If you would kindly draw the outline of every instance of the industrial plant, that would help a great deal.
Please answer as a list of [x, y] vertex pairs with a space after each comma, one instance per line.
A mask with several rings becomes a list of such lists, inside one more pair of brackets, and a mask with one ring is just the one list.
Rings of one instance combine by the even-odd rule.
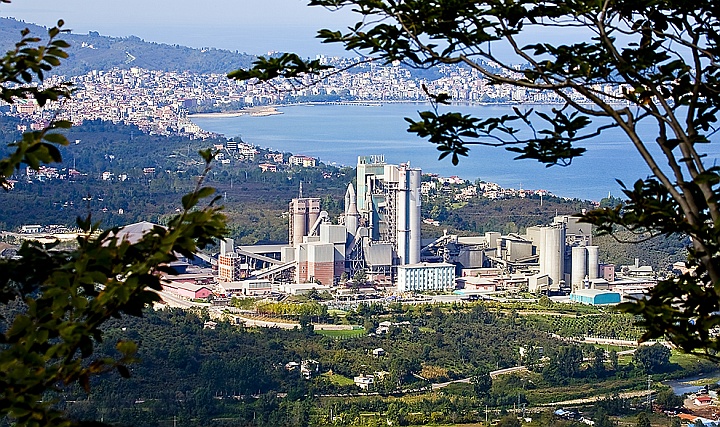
[[550, 224], [527, 227], [525, 234], [489, 232], [481, 236], [461, 236], [445, 233], [437, 239], [421, 239], [421, 170], [407, 164], [393, 165], [385, 163], [383, 155], [358, 157], [355, 185], [349, 183], [345, 194], [344, 213], [333, 219], [322, 207], [320, 198], [303, 196], [301, 186], [298, 196], [290, 201], [288, 207], [288, 245], [235, 246], [232, 239], [224, 239], [216, 260], [218, 283], [226, 294], [263, 295], [282, 289], [290, 294], [314, 287], [327, 289], [349, 279], [360, 276], [375, 287], [400, 294], [429, 291], [450, 291], [468, 296], [507, 290], [526, 290], [533, 294], [566, 295], [579, 302], [614, 301], [622, 296], [639, 294], [656, 283], [650, 276], [623, 281], [616, 281], [614, 265], [600, 264], [598, 247], [592, 244], [592, 225], [580, 222], [580, 216], [558, 215]]
[[407, 164], [391, 165], [385, 163], [382, 155], [359, 157], [356, 176], [357, 189], [350, 183], [345, 194], [345, 211], [333, 224], [326, 211], [321, 210], [320, 198], [303, 197], [301, 189], [298, 198], [290, 200], [288, 212], [289, 245], [269, 245], [237, 248], [229, 241], [222, 244], [218, 261], [220, 281], [235, 281], [249, 277], [303, 283], [312, 282], [331, 286], [344, 275], [351, 277], [359, 271], [367, 272], [377, 284], [393, 284], [399, 267], [416, 264], [420, 262], [421, 238], [421, 199], [420, 192], [421, 170]]

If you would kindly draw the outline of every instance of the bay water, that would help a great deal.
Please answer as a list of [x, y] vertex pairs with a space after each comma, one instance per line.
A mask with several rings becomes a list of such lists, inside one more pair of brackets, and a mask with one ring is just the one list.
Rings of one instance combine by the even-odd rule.
[[[411, 166], [421, 168], [423, 172], [474, 180], [479, 179], [500, 184], [504, 188], [547, 190], [558, 196], [594, 200], [599, 200], [608, 195], [622, 196], [617, 178], [630, 187], [635, 180], [649, 176], [651, 172], [624, 134], [618, 129], [607, 130], [600, 136], [579, 144], [588, 150], [582, 157], [574, 159], [571, 165], [546, 167], [534, 160], [512, 160], [517, 154], [508, 152], [502, 148], [472, 145], [468, 157], [461, 157], [458, 166], [452, 165], [449, 157], [438, 161], [439, 151], [429, 142], [407, 132], [408, 123], [403, 118], [408, 117], [418, 120], [418, 111], [431, 110], [430, 104], [399, 103], [378, 105], [337, 105], [331, 104], [282, 106], [277, 109], [284, 114], [266, 116], [212, 117], [192, 117], [193, 121], [205, 130], [222, 134], [228, 137], [241, 137], [247, 143], [274, 150], [316, 157], [327, 164], [355, 166], [358, 156], [383, 154], [388, 164], [410, 162]], [[457, 111], [483, 118], [513, 113], [511, 107], [506, 105], [462, 105], [443, 108], [447, 111]], [[649, 122], [638, 127], [641, 135], [649, 141], [654, 141], [656, 132]], [[707, 144], [708, 163], [712, 164], [720, 155], [714, 144]], [[533, 108], [539, 111], [550, 112], [552, 105], [518, 106], [522, 110]], [[520, 136], [529, 136], [529, 129], [524, 129]]]

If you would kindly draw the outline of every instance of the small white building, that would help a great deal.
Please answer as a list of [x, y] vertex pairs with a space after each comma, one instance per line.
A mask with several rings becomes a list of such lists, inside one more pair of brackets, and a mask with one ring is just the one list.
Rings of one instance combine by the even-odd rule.
[[367, 375], [361, 374], [358, 376], [354, 377], [354, 384], [363, 390], [368, 390], [373, 387], [374, 381], [375, 380], [373, 375]]
[[231, 295], [229, 294], [236, 295], [241, 294], [247, 296], [254, 296], [268, 294], [273, 290], [271, 281], [265, 279], [251, 279], [247, 280], [220, 283], [218, 286], [224, 294]]
[[420, 263], [416, 264], [401, 265], [397, 267], [398, 275], [398, 292], [418, 292], [436, 290], [454, 289], [455, 285], [455, 265], [447, 263]]
[[23, 225], [21, 228], [21, 233], [28, 234], [34, 234], [41, 233], [43, 229], [43, 226], [39, 225]]
[[299, 284], [283, 284], [279, 285], [278, 290], [283, 293], [290, 295], [302, 295], [307, 294], [314, 290], [320, 293], [325, 292], [329, 292], [331, 289], [331, 287], [315, 283], [301, 283]]

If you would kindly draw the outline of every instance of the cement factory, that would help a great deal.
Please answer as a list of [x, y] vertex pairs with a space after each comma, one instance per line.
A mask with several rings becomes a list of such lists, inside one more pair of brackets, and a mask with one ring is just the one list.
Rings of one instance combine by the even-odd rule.
[[579, 217], [567, 215], [556, 216], [551, 224], [528, 227], [525, 234], [486, 233], [482, 236], [461, 236], [445, 234], [436, 239], [423, 240], [421, 234], [421, 170], [408, 164], [392, 165], [385, 163], [383, 155], [358, 157], [355, 186], [350, 182], [345, 195], [344, 213], [333, 221], [322, 207], [320, 198], [303, 197], [301, 186], [299, 197], [288, 202], [288, 245], [235, 246], [231, 238], [222, 240], [216, 262], [219, 285], [226, 294], [265, 295], [276, 291], [293, 293], [311, 287], [327, 289], [361, 273], [374, 287], [397, 293], [432, 291], [452, 291], [469, 295], [512, 288], [523, 289], [535, 294], [576, 294], [594, 297], [625, 285], [623, 295], [637, 293], [655, 283], [646, 276], [626, 283], [616, 282], [614, 265], [600, 264], [598, 247], [592, 245], [592, 225], [579, 222]]

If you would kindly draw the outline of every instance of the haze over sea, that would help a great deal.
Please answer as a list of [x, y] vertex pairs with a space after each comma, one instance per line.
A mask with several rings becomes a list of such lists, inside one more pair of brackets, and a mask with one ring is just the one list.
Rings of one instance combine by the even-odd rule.
[[[461, 157], [459, 165], [453, 166], [449, 157], [438, 161], [439, 152], [434, 145], [406, 131], [407, 127], [404, 117], [418, 118], [417, 112], [431, 109], [427, 104], [385, 104], [381, 106], [327, 105], [301, 105], [277, 107], [284, 114], [261, 117], [192, 117], [193, 121], [203, 129], [223, 134], [228, 137], [240, 136], [247, 143], [279, 151], [318, 157], [323, 163], [354, 166], [359, 155], [384, 154], [387, 163], [395, 164], [409, 161], [412, 166], [422, 168], [423, 172], [434, 173], [447, 177], [455, 175], [471, 180], [479, 179], [497, 183], [506, 188], [543, 189], [559, 196], [595, 200], [599, 200], [611, 193], [615, 196], [622, 196], [620, 187], [615, 180], [619, 179], [629, 187], [638, 179], [650, 176], [650, 171], [633, 147], [619, 130], [614, 129], [604, 132], [602, 136], [580, 144], [587, 152], [567, 167], [554, 166], [549, 168], [533, 160], [513, 160], [516, 155], [501, 148], [478, 146], [472, 146], [468, 157]], [[512, 113], [511, 107], [504, 105], [476, 105], [472, 106], [452, 106], [453, 110], [471, 114], [481, 118]], [[639, 130], [650, 141], [655, 139], [650, 122]], [[720, 155], [714, 144], [707, 144], [708, 149], [713, 149], [707, 164], [712, 164]], [[548, 112], [552, 106], [521, 106], [520, 109], [533, 108]]]

